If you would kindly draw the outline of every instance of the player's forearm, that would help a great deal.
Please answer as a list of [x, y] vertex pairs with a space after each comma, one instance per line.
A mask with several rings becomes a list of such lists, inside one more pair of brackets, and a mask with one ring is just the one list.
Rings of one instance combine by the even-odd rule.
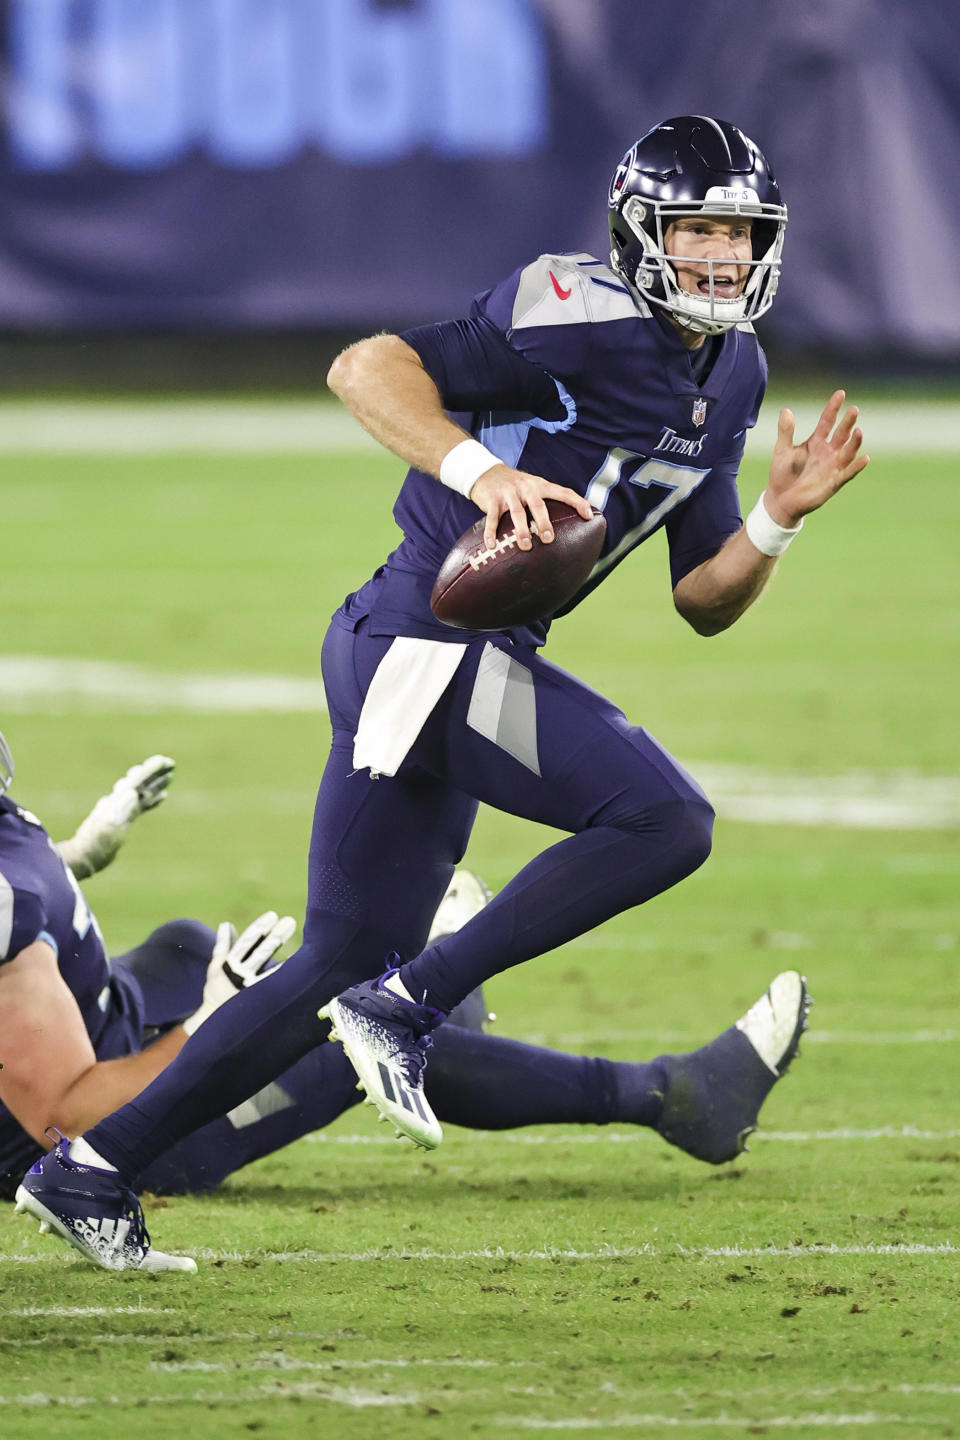
[[113, 1060], [97, 1062], [76, 1079], [57, 1101], [50, 1103], [47, 1114], [30, 1116], [30, 1124], [20, 1117], [21, 1122], [40, 1143], [46, 1144], [43, 1131], [52, 1124], [68, 1136], [76, 1136], [137, 1095], [171, 1063], [185, 1043], [188, 1036], [177, 1026], [141, 1052]]
[[674, 588], [674, 603], [679, 613], [700, 635], [711, 636], [729, 628], [761, 594], [776, 567], [776, 559], [758, 551], [742, 529], [728, 540], [718, 553], [686, 575]]
[[468, 436], [466, 432], [447, 418], [439, 391], [414, 350], [396, 335], [380, 335], [359, 342], [341, 353], [332, 364], [327, 379], [328, 385], [372, 436], [408, 464], [437, 476], [442, 458]]

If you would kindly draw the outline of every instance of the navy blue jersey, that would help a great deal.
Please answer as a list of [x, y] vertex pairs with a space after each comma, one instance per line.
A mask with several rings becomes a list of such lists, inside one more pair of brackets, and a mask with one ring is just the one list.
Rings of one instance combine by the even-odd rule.
[[0, 967], [37, 940], [46, 941], [55, 951], [61, 975], [74, 996], [98, 1059], [109, 1059], [139, 1049], [141, 1026], [139, 1008], [129, 986], [113, 977], [97, 922], [77, 883], [39, 820], [7, 797], [0, 799]]
[[[709, 372], [699, 380], [693, 357], [670, 326], [634, 296], [617, 275], [590, 255], [543, 255], [476, 299], [469, 319], [404, 333], [438, 386], [446, 407], [490, 450], [508, 464], [576, 490], [606, 515], [607, 529], [603, 552], [589, 580], [563, 612], [576, 605], [633, 549], [662, 527], [667, 533], [672, 584], [718, 550], [742, 525], [736, 481], [747, 430], [755, 424], [766, 383], [766, 359], [750, 326], [729, 330], [716, 345]], [[470, 634], [438, 623], [428, 606], [434, 578], [452, 544], [478, 517], [476, 505], [422, 472], [409, 470], [393, 512], [405, 539], [369, 583], [346, 601], [340, 616], [351, 624], [368, 615], [370, 633], [454, 640], [470, 639]], [[549, 622], [509, 632], [518, 643], [543, 644]]]

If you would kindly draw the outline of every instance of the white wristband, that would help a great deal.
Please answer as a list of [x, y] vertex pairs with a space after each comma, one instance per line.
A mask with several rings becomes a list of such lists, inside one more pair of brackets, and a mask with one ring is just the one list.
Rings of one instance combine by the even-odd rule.
[[479, 442], [473, 439], [466, 439], [453, 447], [444, 457], [441, 463], [439, 478], [444, 485], [465, 496], [469, 496], [471, 489], [479, 477], [502, 461]]
[[763, 554], [770, 557], [776, 557], [784, 552], [803, 526], [803, 520], [794, 528], [783, 527], [773, 520], [766, 509], [762, 493], [745, 521], [746, 534], [753, 545]]

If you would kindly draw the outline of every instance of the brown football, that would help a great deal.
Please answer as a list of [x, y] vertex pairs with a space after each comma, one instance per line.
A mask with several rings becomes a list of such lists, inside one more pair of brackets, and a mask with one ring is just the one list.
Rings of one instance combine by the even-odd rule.
[[554, 531], [554, 541], [546, 545], [532, 534], [532, 548], [526, 552], [518, 548], [515, 525], [508, 513], [500, 519], [496, 548], [488, 551], [483, 542], [484, 521], [482, 517], [458, 539], [443, 563], [430, 596], [433, 615], [448, 625], [471, 630], [500, 630], [533, 623], [551, 616], [582, 587], [600, 555], [607, 527], [603, 515], [596, 511], [585, 521], [575, 510], [559, 501], [545, 501]]

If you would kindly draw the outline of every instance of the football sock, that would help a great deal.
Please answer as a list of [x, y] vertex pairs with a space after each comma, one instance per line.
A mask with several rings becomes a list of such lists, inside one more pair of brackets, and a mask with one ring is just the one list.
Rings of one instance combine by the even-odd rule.
[[660, 1118], [667, 1077], [660, 1059], [648, 1062], [611, 1062], [615, 1087], [614, 1108], [614, 1120], [655, 1128]]
[[443, 1025], [434, 1031], [424, 1077], [425, 1093], [440, 1120], [472, 1129], [498, 1130], [527, 1125], [554, 1123], [606, 1123], [614, 1117], [616, 1089], [608, 1062], [547, 1050], [504, 1037]]
[[69, 1158], [79, 1165], [109, 1171], [116, 1173], [116, 1167], [112, 1165], [106, 1160], [81, 1136], [71, 1141], [68, 1150]]
[[384, 988], [404, 999], [412, 1003], [416, 1003], [414, 999], [400, 978], [399, 973], [395, 973], [388, 976], [383, 982]]
[[497, 1130], [537, 1124], [603, 1124], [618, 1120], [652, 1127], [659, 1117], [664, 1078], [660, 1064], [628, 1064], [555, 1051], [499, 1036], [444, 1025], [434, 1032], [425, 1072], [425, 1092], [440, 1121], [475, 1129]]

